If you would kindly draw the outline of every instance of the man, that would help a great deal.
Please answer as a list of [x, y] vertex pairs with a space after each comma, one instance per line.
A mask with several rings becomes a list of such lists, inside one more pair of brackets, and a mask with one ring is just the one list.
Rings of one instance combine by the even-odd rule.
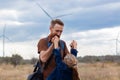
[[[54, 69], [56, 66], [55, 60], [55, 56], [54, 55], [50, 61], [50, 59], [53, 52], [53, 49], [56, 48], [60, 48], [61, 52], [61, 54], [62, 60], [66, 54], [69, 53], [68, 48], [67, 50], [66, 44], [63, 40], [62, 42], [64, 43], [64, 49], [61, 49], [60, 42], [60, 37], [63, 31], [64, 25], [64, 23], [59, 19], [54, 19], [56, 20], [52, 20], [50, 26], [50, 33], [47, 38], [44, 38], [40, 39], [39, 43], [38, 44], [38, 49], [39, 57], [42, 63], [42, 65], [43, 67], [45, 63], [46, 64], [49, 60], [49, 62], [47, 66], [43, 71], [43, 76], [44, 80], [46, 80], [46, 79]], [[72, 48], [76, 48], [76, 43], [74, 42], [72, 42], [71, 45]]]

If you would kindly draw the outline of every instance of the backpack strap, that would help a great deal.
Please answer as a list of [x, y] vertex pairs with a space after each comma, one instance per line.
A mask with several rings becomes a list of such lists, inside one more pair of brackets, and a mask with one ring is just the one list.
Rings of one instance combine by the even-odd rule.
[[61, 39], [60, 42], [60, 47], [64, 52], [65, 46], [65, 45], [63, 41]]
[[34, 65], [35, 68], [34, 68], [33, 72], [36, 72], [38, 68], [39, 64], [39, 59]]

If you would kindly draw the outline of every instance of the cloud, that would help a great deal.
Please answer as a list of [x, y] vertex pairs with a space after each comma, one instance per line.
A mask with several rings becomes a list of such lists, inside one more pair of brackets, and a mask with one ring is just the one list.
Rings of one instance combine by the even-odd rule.
[[4, 10], [0, 10], [0, 26], [4, 25], [2, 24], [15, 25], [21, 25], [22, 23], [18, 21], [18, 19], [21, 13], [19, 11], [13, 10], [8, 10], [2, 9]]
[[[63, 34], [62, 39], [66, 41], [68, 48], [70, 49], [69, 45], [72, 40], [76, 40], [78, 43], [78, 52], [79, 50], [78, 56], [95, 55], [115, 55], [116, 53], [116, 46], [115, 42], [116, 43], [114, 39], [116, 39], [117, 36], [120, 29], [120, 26], [117, 26], [113, 28], [105, 28], [98, 30], [89, 30], [77, 32], [69, 34]], [[5, 44], [5, 48], [6, 56], [11, 56], [13, 54], [17, 53], [21, 55], [22, 57], [26, 59], [34, 57], [38, 58], [37, 49], [37, 44], [39, 40], [40, 39], [38, 39], [34, 40], [21, 42], [11, 42], [7, 41]], [[2, 52], [2, 40], [0, 42], [0, 52]], [[43, 34], [39, 36], [41, 37], [39, 38], [42, 38], [48, 35], [44, 34]], [[118, 48], [120, 47], [120, 43], [118, 43]], [[119, 39], [120, 41], [120, 37], [119, 35]], [[2, 57], [2, 53], [0, 54]], [[120, 52], [119, 49], [118, 52]]]
[[0, 18], [9, 18], [7, 19], [11, 18], [18, 19], [18, 15], [20, 14], [19, 11], [13, 10], [8, 10], [2, 9], [4, 10], [0, 10]]
[[[117, 34], [120, 29], [120, 2], [119, 0], [92, 0], [75, 0], [77, 1], [72, 0], [58, 1], [54, 0], [50, 1], [46, 0], [43, 1], [39, 0], [2, 0], [0, 4], [0, 36], [3, 35], [3, 28], [6, 23], [6, 28], [5, 35], [13, 41], [8, 43], [17, 43], [13, 45], [16, 46], [16, 44], [22, 44], [18, 47], [22, 47], [22, 45], [26, 45], [24, 49], [24, 50], [34, 48], [30, 45], [31, 41], [37, 41], [41, 36], [45, 36], [50, 33], [49, 32], [49, 28], [50, 20], [51, 20], [39, 7], [36, 3], [36, 2], [40, 4], [51, 16], [57, 16], [67, 14], [73, 14], [64, 17], [60, 17], [65, 24], [64, 34], [62, 38], [69, 42], [66, 43], [70, 43], [70, 40], [75, 39], [79, 42], [80, 55], [95, 54], [98, 52], [96, 51], [103, 53], [107, 53], [107, 50], [109, 51], [108, 53], [115, 54], [115, 47], [114, 40], [109, 42], [108, 39], [111, 39], [116, 38]], [[28, 45], [24, 44], [28, 42]], [[114, 46], [114, 49], [113, 47], [109, 46]], [[1, 37], [0, 40], [2, 40]], [[112, 48], [111, 49], [111, 50], [108, 49]], [[27, 50], [26, 53], [28, 53]], [[1, 44], [2, 46], [2, 41]], [[19, 52], [22, 53], [24, 52]]]
[[86, 30], [95, 29], [100, 29], [106, 27], [110, 27], [119, 26], [120, 24], [119, 25], [120, 17], [119, 19], [120, 15], [120, 4], [119, 2], [117, 3], [112, 3], [101, 5], [94, 6], [90, 7], [80, 7], [80, 6], [76, 8], [73, 7], [69, 12], [73, 12], [74, 13], [70, 16], [66, 16], [68, 17], [63, 19], [65, 19], [65, 23], [67, 23], [66, 27], [67, 26], [69, 26], [69, 30], [71, 27], [72, 31], [74, 26], [75, 27], [74, 30], [84, 30], [88, 29]]
[[[116, 47], [115, 43], [116, 43], [115, 39], [117, 38], [118, 32], [120, 32], [120, 26], [117, 26], [113, 28], [105, 28], [97, 30], [90, 30], [79, 32], [77, 32], [69, 34], [64, 35], [63, 38], [64, 39], [70, 44], [70, 41], [75, 40], [78, 42], [78, 48], [79, 54], [78, 54], [79, 56], [92, 55], [115, 55], [116, 53]], [[120, 47], [120, 43], [119, 42], [118, 47]], [[119, 35], [119, 39], [120, 41], [120, 37]], [[120, 51], [119, 52], [120, 54]]]
[[[12, 56], [12, 54], [17, 54], [21, 55], [24, 59], [30, 59], [34, 57], [38, 58], [37, 51], [37, 45], [36, 47], [37, 44], [35, 43], [39, 41], [28, 41], [26, 42], [16, 42], [14, 43], [10, 42], [6, 42], [5, 45], [5, 56]], [[0, 48], [0, 53], [1, 51], [0, 56], [2, 56], [2, 50], [3, 52], [2, 47], [3, 46], [0, 46]], [[0, 44], [1, 45], [3, 44]]]
[[[7, 8], [9, 12], [13, 13], [15, 14], [4, 15], [2, 16], [6, 16], [7, 19], [12, 18], [12, 22], [13, 21], [21, 23], [30, 23], [30, 22], [38, 24], [39, 23], [44, 23], [44, 25], [47, 20], [47, 23], [50, 19], [47, 16], [39, 7], [36, 3], [36, 2], [40, 4], [51, 16], [56, 16], [66, 14], [73, 14], [62, 18], [67, 24], [68, 22], [68, 26], [72, 27], [77, 26], [78, 29], [89, 29], [93, 28], [98, 29], [96, 28], [110, 27], [119, 25], [120, 18], [119, 20], [118, 16], [119, 18], [120, 9], [120, 5], [119, 7], [120, 1], [118, 0], [108, 0], [104, 1], [98, 0], [90, 0], [92, 1], [86, 0], [78, 0], [76, 1], [70, 0], [68, 4], [68, 1], [61, 2], [63, 1], [58, 1], [52, 0], [54, 1], [48, 1], [46, 0], [41, 2], [40, 0], [28, 0], [24, 1], [24, 0], [19, 1], [11, 0], [13, 1], [8, 1], [4, 2], [3, 0], [3, 4], [8, 3], [12, 6], [11, 7], [10, 9], [8, 5], [5, 9], [7, 12]], [[63, 5], [61, 6], [59, 6], [58, 3], [61, 4]], [[79, 26], [83, 26], [84, 27], [79, 27]], [[71, 3], [72, 5], [72, 6], [70, 5]], [[53, 4], [55, 5], [50, 5]], [[73, 24], [74, 22], [74, 26]], [[22, 5], [24, 6], [21, 6]], [[4, 11], [4, 8], [3, 9]], [[13, 23], [14, 25], [14, 22]]]

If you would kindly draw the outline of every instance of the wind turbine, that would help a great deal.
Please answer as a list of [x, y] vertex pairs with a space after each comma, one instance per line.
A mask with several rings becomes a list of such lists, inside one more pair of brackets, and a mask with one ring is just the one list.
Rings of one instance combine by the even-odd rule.
[[111, 40], [115, 40], [116, 41], [115, 45], [116, 43], [116, 55], [120, 55], [120, 53], [118, 51], [118, 43], [120, 43], [119, 38], [120, 31], [119, 31], [116, 38], [115, 39], [111, 39]]
[[0, 37], [3, 37], [3, 57], [5, 57], [5, 38], [9, 40], [9, 39], [5, 34], [6, 24], [5, 24], [3, 29], [3, 33]]
[[66, 14], [60, 15], [53, 17], [44, 9], [42, 7], [39, 3], [36, 2], [36, 3], [39, 7], [39, 9], [40, 7], [42, 11], [52, 20], [55, 18], [63, 17], [69, 15], [73, 15], [71, 14]]
[[117, 36], [115, 40], [116, 40], [116, 55], [120, 55], [120, 53], [118, 53], [118, 41], [120, 44], [119, 37], [120, 32], [118, 32]]

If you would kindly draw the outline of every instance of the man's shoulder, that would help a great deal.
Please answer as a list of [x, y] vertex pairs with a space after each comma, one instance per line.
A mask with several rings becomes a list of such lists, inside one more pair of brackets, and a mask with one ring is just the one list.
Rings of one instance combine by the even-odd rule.
[[47, 38], [48, 37], [44, 37], [39, 40], [46, 40]]
[[47, 37], [44, 37], [40, 39], [38, 43], [38, 44], [42, 44], [47, 42]]
[[47, 37], [43, 37], [42, 39], [41, 37], [39, 41], [43, 41], [47, 40]]

